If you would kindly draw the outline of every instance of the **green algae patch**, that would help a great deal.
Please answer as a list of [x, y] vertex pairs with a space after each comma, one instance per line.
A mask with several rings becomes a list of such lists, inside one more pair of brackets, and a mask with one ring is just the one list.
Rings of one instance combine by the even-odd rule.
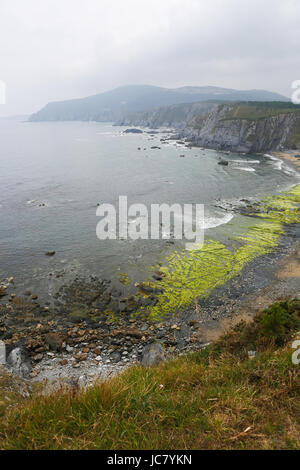
[[126, 286], [130, 285], [131, 284], [131, 280], [127, 273], [120, 273], [119, 278], [119, 282]]
[[74, 308], [68, 315], [69, 317], [74, 318], [84, 318], [88, 317], [89, 310], [86, 308], [78, 309]]
[[201, 249], [194, 249], [190, 251], [175, 251], [166, 260], [166, 266], [159, 268], [165, 274], [160, 282], [152, 281], [143, 284], [154, 291], [158, 288], [162, 291], [156, 296], [157, 302], [155, 306], [142, 308], [139, 313], [147, 311], [151, 319], [156, 320], [172, 316], [180, 309], [188, 307], [198, 298], [205, 297], [209, 295], [213, 289], [224, 285], [227, 281], [240, 274], [247, 264], [256, 258], [264, 255], [274, 250], [278, 244], [280, 238], [284, 233], [284, 225], [299, 222], [300, 218], [299, 210], [300, 198], [300, 184], [288, 192], [268, 198], [261, 202], [258, 213], [254, 214], [258, 221], [242, 234], [232, 239], [234, 243], [228, 247], [217, 240], [207, 240]]

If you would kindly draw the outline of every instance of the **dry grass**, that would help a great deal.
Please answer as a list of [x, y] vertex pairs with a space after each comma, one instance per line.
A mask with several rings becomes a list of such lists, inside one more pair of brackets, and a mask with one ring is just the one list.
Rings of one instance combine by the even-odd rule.
[[[100, 383], [85, 391], [61, 391], [49, 396], [35, 396], [14, 410], [8, 412], [0, 420], [0, 448], [5, 449], [221, 449], [300, 449], [299, 367], [291, 363], [292, 350], [287, 337], [284, 346], [276, 346], [276, 338], [269, 336], [269, 341], [262, 341], [255, 358], [251, 360], [231, 346], [237, 343], [236, 330], [229, 333], [213, 346], [197, 353], [186, 355], [152, 368], [132, 367], [119, 376], [105, 383]], [[241, 341], [247, 341], [248, 335], [239, 327]], [[289, 305], [289, 309], [294, 311], [298, 304]], [[242, 348], [248, 345], [240, 343]]]

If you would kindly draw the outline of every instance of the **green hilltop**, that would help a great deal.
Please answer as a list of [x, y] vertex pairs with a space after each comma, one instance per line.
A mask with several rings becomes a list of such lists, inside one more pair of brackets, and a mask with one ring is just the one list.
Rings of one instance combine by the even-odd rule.
[[280, 115], [281, 114], [300, 113], [300, 106], [292, 103], [283, 102], [277, 101], [279, 102], [241, 102], [233, 104], [229, 103], [232, 109], [229, 111], [224, 119], [228, 120], [239, 119], [244, 119], [254, 121]]

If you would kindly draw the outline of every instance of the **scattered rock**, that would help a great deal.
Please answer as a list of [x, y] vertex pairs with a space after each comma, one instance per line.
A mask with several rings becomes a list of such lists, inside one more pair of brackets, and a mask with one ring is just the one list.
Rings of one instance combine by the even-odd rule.
[[201, 325], [199, 321], [195, 320], [191, 320], [189, 324], [190, 324], [190, 326], [196, 329], [200, 328]]
[[55, 255], [57, 253], [54, 251], [49, 251], [45, 253], [45, 255], [51, 257]]
[[154, 344], [147, 345], [144, 349], [142, 355], [141, 364], [146, 367], [148, 366], [152, 366], [156, 365], [165, 360], [165, 355], [163, 346], [159, 343], [152, 343]]
[[51, 350], [56, 351], [61, 351], [65, 340], [66, 339], [64, 334], [55, 332], [53, 333], [49, 333], [45, 335], [45, 343], [49, 346]]
[[140, 134], [144, 132], [140, 129], [132, 128], [128, 129], [127, 129], [123, 132], [127, 134], [128, 133]]
[[136, 283], [134, 284], [141, 292], [149, 295], [150, 294], [161, 294], [164, 292], [163, 289], [154, 288], [152, 287], [143, 285], [143, 283]]
[[3, 285], [1, 286], [0, 287], [0, 297], [5, 296], [7, 293], [7, 286]]
[[116, 363], [120, 362], [121, 358], [121, 356], [119, 352], [116, 351], [111, 354], [111, 358], [112, 362]]
[[134, 328], [127, 328], [129, 329], [125, 329], [113, 330], [111, 334], [112, 334], [112, 336], [126, 336], [135, 338], [139, 339], [142, 338], [143, 334], [138, 329]]
[[29, 374], [30, 378], [34, 378], [38, 376], [39, 375], [41, 371], [38, 369], [37, 369], [33, 371]]
[[43, 359], [44, 355], [41, 353], [37, 354], [33, 357], [33, 359], [35, 362], [39, 362]]

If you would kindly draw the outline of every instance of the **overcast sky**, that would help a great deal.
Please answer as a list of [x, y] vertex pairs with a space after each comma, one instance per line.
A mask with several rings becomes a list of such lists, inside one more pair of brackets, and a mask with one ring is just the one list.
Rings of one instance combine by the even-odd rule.
[[0, 105], [0, 115], [31, 113], [37, 110], [48, 102], [91, 95], [122, 85], [139, 83], [173, 87], [188, 85], [214, 85], [241, 89], [260, 88], [279, 92], [290, 97], [292, 80], [300, 79], [300, 0], [295, 0], [0, 0], [0, 79], [6, 83], [6, 104]]

